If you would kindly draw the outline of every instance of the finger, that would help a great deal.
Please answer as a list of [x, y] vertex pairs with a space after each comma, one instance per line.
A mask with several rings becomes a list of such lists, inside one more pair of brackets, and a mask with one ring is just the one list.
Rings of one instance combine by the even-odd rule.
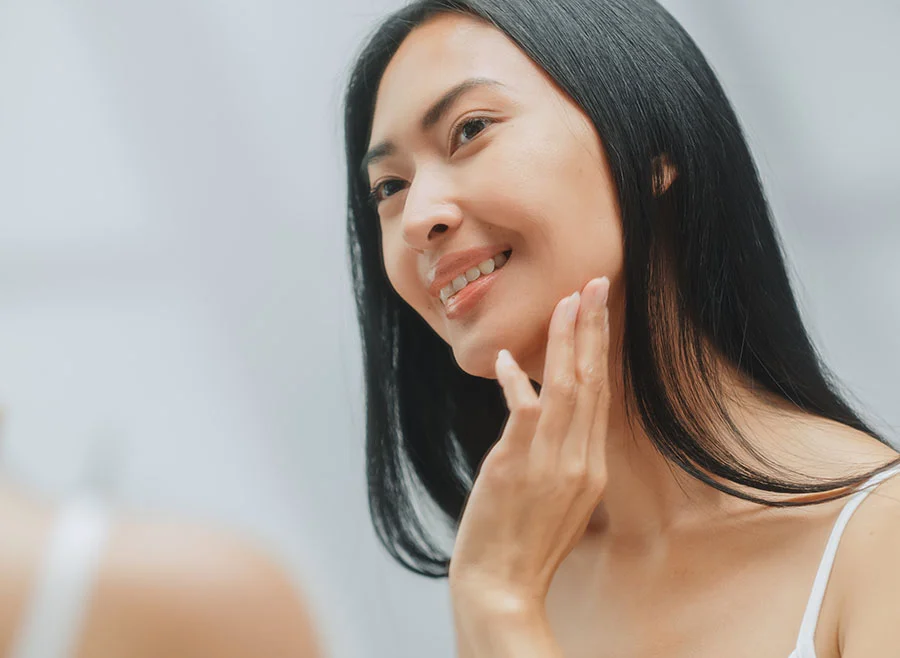
[[538, 397], [527, 375], [518, 365], [508, 350], [503, 349], [498, 355], [495, 365], [495, 371], [503, 392], [510, 414], [500, 440], [502, 443], [519, 446], [530, 446], [540, 414], [540, 405]]
[[591, 472], [605, 480], [607, 473], [606, 448], [609, 422], [612, 385], [609, 367], [610, 360], [609, 356], [610, 344], [609, 300], [607, 292], [603, 313], [603, 328], [601, 332], [601, 341], [598, 351], [598, 368], [605, 376], [605, 385], [597, 392], [597, 404], [594, 414], [592, 431], [588, 446], [588, 456]]
[[577, 383], [574, 370], [575, 339], [574, 334], [575, 320], [580, 302], [580, 295], [576, 292], [558, 304], [551, 319], [540, 398], [541, 416], [536, 432], [536, 437], [546, 437], [557, 448], [562, 444], [562, 440], [570, 425], [577, 394]]
[[[605, 423], [597, 424], [597, 414], [605, 414], [604, 408], [609, 405], [608, 358], [608, 327], [607, 304], [610, 280], [604, 277], [592, 280], [584, 287], [581, 306], [575, 329], [575, 371], [578, 384], [576, 401], [572, 420], [564, 448], [566, 458], [582, 461], [587, 459], [592, 443], [605, 439]], [[601, 427], [603, 436], [596, 435]]]

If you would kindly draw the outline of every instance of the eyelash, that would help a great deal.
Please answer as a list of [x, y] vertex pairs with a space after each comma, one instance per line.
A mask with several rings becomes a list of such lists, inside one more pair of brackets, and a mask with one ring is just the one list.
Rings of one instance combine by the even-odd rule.
[[[495, 121], [488, 117], [476, 116], [467, 118], [456, 124], [451, 133], [451, 139], [452, 145], [455, 145], [464, 128], [473, 123], [478, 122], [482, 122], [486, 125], [474, 137], [470, 139], [470, 142], [475, 139], [490, 125]], [[368, 203], [375, 209], [382, 199], [378, 198], [379, 192], [385, 184], [393, 182], [400, 182], [399, 179], [387, 179], [382, 181], [370, 189], [368, 196]]]

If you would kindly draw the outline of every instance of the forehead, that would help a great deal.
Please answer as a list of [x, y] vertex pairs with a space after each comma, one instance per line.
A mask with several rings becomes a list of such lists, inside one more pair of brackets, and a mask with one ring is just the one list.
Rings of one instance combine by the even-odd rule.
[[427, 106], [452, 86], [469, 78], [481, 77], [495, 79], [519, 91], [537, 90], [540, 86], [546, 92], [547, 80], [545, 75], [504, 33], [478, 18], [454, 14], [440, 14], [414, 29], [402, 43], [386, 68], [378, 88], [372, 127], [372, 143], [391, 137], [399, 127], [413, 126]]

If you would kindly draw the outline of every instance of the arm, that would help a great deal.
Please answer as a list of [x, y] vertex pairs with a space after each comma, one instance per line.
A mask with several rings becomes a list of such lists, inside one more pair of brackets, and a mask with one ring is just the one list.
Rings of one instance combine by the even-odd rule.
[[857, 511], [843, 539], [832, 576], [839, 605], [838, 640], [840, 658], [865, 658], [896, 655], [900, 650], [900, 524], [900, 478], [895, 477], [876, 488]]

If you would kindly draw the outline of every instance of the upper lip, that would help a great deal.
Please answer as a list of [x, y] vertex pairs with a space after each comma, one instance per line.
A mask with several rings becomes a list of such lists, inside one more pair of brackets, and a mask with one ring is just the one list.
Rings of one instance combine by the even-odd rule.
[[494, 245], [452, 252], [441, 257], [430, 271], [429, 276], [430, 283], [428, 288], [431, 295], [439, 298], [440, 291], [457, 277], [464, 274], [468, 270], [497, 255], [510, 250], [508, 247]]

